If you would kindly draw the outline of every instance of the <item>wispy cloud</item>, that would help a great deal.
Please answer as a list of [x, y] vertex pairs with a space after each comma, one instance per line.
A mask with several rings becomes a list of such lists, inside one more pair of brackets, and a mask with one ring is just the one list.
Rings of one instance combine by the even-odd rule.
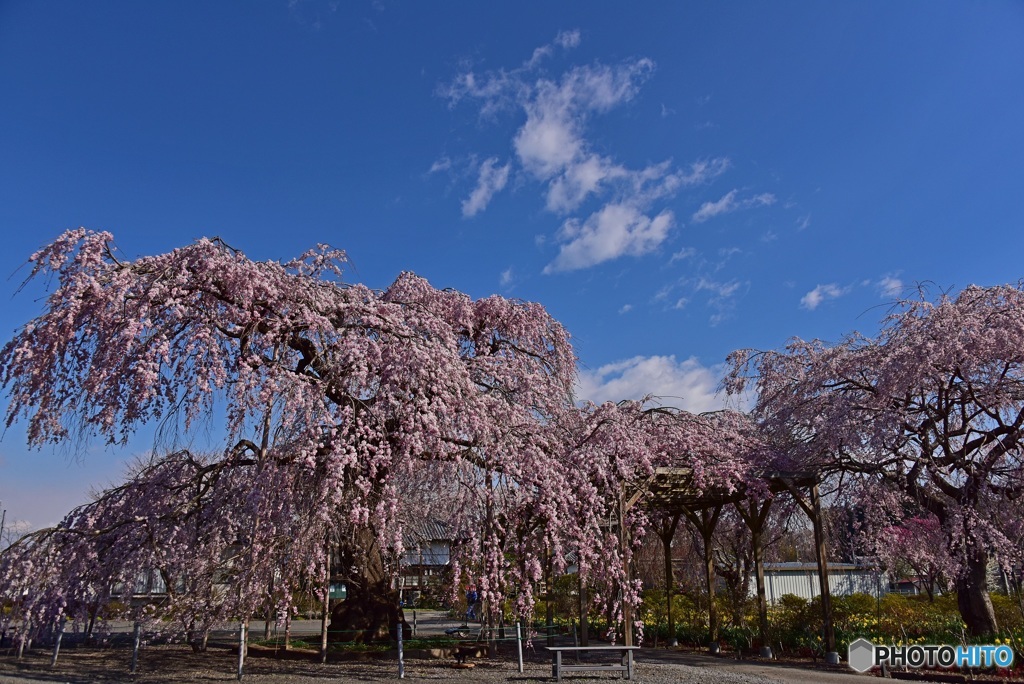
[[[682, 188], [705, 184], [723, 174], [731, 164], [725, 157], [700, 159], [680, 168], [670, 159], [637, 168], [624, 165], [611, 156], [597, 151], [588, 138], [588, 127], [593, 118], [632, 101], [655, 70], [654, 62], [645, 58], [630, 59], [614, 65], [598, 63], [572, 67], [552, 76], [537, 69], [538, 64], [557, 48], [570, 49], [580, 45], [580, 31], [562, 31], [550, 44], [539, 47], [519, 68], [478, 73], [467, 67], [438, 92], [453, 106], [463, 101], [475, 102], [484, 120], [501, 112], [517, 111], [526, 117], [511, 138], [515, 165], [523, 171], [523, 178], [539, 183], [546, 210], [565, 217], [557, 234], [559, 252], [543, 271], [549, 273], [582, 269], [627, 255], [642, 255], [658, 249], [676, 224], [673, 213], [656, 205]], [[508, 166], [488, 170], [505, 172], [504, 181], [495, 172], [485, 182], [483, 165], [477, 187], [462, 208], [467, 217], [484, 210], [492, 196], [506, 184]], [[600, 203], [577, 216], [586, 203], [596, 200]]]
[[558, 33], [551, 44], [544, 45], [537, 48], [533, 51], [531, 58], [524, 63], [523, 68], [528, 71], [538, 66], [543, 60], [552, 55], [554, 51], [554, 47], [559, 47], [565, 50], [573, 49], [579, 45], [581, 39], [579, 30], [565, 31]]
[[727, 282], [718, 282], [704, 278], [700, 278], [697, 283], [695, 289], [698, 291], [708, 291], [714, 294], [716, 297], [724, 299], [729, 298], [736, 294], [743, 284], [739, 280], [734, 280]]
[[882, 297], [890, 298], [900, 296], [904, 290], [904, 283], [899, 278], [888, 275], [879, 280], [876, 284], [878, 290]]
[[501, 191], [505, 186], [508, 180], [510, 169], [510, 163], [499, 167], [497, 158], [493, 157], [486, 160], [480, 165], [477, 185], [468, 198], [462, 202], [462, 213], [464, 217], [472, 217], [484, 210], [495, 193]]
[[744, 199], [737, 199], [738, 189], [733, 189], [718, 200], [705, 202], [700, 207], [692, 216], [692, 220], [697, 223], [701, 223], [715, 217], [741, 210], [761, 206], [768, 206], [774, 204], [777, 198], [771, 193], [763, 193]]
[[514, 277], [513, 268], [509, 267], [500, 274], [500, 285], [503, 287], [507, 287], [511, 285], [513, 281]]
[[841, 287], [833, 282], [829, 284], [818, 285], [812, 290], [806, 293], [801, 299], [800, 307], [813, 311], [822, 303], [827, 300], [839, 298], [849, 292], [850, 287]]
[[442, 156], [433, 163], [428, 171], [428, 174], [438, 173], [450, 170], [452, 167], [452, 160], [446, 156]]
[[578, 47], [581, 41], [581, 35], [579, 30], [571, 30], [567, 31], [562, 31], [557, 34], [554, 43], [564, 49], [572, 49]]
[[627, 313], [633, 309], [633, 305], [631, 304], [624, 304], [618, 311], [619, 314], [623, 314]]
[[660, 397], [663, 405], [676, 407], [696, 413], [720, 409], [725, 406], [725, 398], [716, 394], [719, 383], [718, 369], [705, 367], [692, 357], [679, 362], [674, 355], [664, 356], [638, 356], [602, 366], [593, 371], [583, 370], [578, 377], [576, 389], [578, 399], [599, 403], [629, 399], [640, 399], [649, 394]]
[[798, 218], [796, 222], [797, 230], [802, 231], [808, 228], [811, 224], [811, 216], [809, 213]]
[[747, 281], [733, 280], [721, 282], [705, 278], [699, 278], [694, 289], [698, 292], [704, 291], [710, 293], [707, 303], [713, 312], [709, 318], [709, 324], [714, 327], [731, 318], [734, 314], [736, 303], [736, 298], [740, 291], [749, 285]]
[[[738, 299], [750, 288], [750, 281], [741, 279], [719, 280], [706, 275], [695, 277], [684, 277], [662, 287], [654, 296], [654, 301], [663, 303], [667, 309], [678, 310], [689, 308], [694, 301], [702, 303], [710, 310], [709, 321], [710, 325], [715, 326], [731, 318], [734, 314]], [[705, 261], [694, 266], [698, 270], [705, 270], [708, 265]], [[711, 273], [718, 269], [712, 268]]]
[[685, 247], [672, 254], [668, 264], [671, 265], [678, 261], [691, 258], [695, 256], [697, 252], [695, 248], [691, 247]]

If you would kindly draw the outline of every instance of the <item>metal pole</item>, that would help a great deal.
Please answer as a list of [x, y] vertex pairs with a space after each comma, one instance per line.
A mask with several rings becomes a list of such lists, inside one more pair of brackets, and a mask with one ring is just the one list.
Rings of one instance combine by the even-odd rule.
[[246, 625], [245, 621], [240, 622], [239, 635], [239, 651], [237, 667], [237, 678], [240, 682], [243, 678], [243, 674], [246, 646]]
[[328, 622], [330, 611], [330, 595], [332, 563], [332, 551], [329, 541], [325, 546], [325, 552], [326, 576], [324, 580], [323, 594], [322, 596], [323, 608], [321, 620], [321, 647], [320, 658], [321, 664], [326, 664], [327, 659], [328, 639]]
[[28, 636], [28, 633], [31, 628], [31, 623], [28, 619], [23, 619], [21, 627], [22, 627], [22, 632], [19, 645], [17, 659], [22, 659]]
[[403, 626], [400, 620], [396, 625], [397, 637], [398, 665], [399, 679], [404, 679], [405, 670], [404, 665], [403, 633]]
[[323, 590], [323, 601], [321, 623], [321, 631], [320, 660], [321, 664], [325, 664], [327, 660], [328, 646], [328, 623], [330, 600], [329, 596], [330, 588], [329, 578]]
[[58, 617], [57, 633], [50, 667], [55, 667], [57, 661], [66, 622], [64, 615], [63, 614]]
[[141, 637], [141, 625], [139, 621], [136, 621], [134, 625], [133, 634], [133, 652], [130, 669], [130, 673], [134, 674], [136, 673]]
[[521, 624], [517, 620], [516, 627], [517, 651], [519, 673], [524, 673], [524, 668], [522, 648], [522, 641]]
[[[572, 621], [573, 643], [574, 647], [578, 647], [579, 643], [576, 624], [575, 621]], [[580, 663], [580, 652], [576, 650], [576, 657], [577, 663]]]

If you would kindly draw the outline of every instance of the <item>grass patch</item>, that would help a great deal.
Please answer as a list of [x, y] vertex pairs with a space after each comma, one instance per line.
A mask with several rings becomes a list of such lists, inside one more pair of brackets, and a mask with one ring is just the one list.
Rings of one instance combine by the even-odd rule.
[[[268, 647], [284, 648], [285, 642], [284, 636], [276, 638], [253, 640], [249, 643], [254, 645]], [[290, 648], [309, 649], [319, 649], [319, 644], [314, 644], [301, 639], [292, 638], [290, 641]]]
[[373, 643], [369, 644], [352, 642], [336, 642], [328, 645], [328, 649], [334, 651], [349, 653], [366, 653], [385, 652], [391, 649], [393, 645], [386, 643]]

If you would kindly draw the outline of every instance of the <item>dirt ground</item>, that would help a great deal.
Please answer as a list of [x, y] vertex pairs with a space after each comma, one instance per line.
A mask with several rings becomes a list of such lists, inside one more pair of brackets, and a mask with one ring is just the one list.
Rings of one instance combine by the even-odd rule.
[[[237, 655], [224, 647], [197, 654], [181, 645], [148, 646], [141, 651], [137, 675], [128, 674], [132, 651], [125, 648], [87, 649], [64, 649], [55, 668], [49, 668], [50, 654], [43, 649], [35, 650], [19, 662], [12, 653], [0, 653], [0, 683], [55, 682], [137, 682], [141, 683], [236, 682]], [[700, 654], [656, 649], [645, 649], [637, 653], [636, 680], [639, 684], [664, 684], [677, 682], [751, 684], [782, 682], [797, 684], [871, 684], [864, 677], [842, 667], [814, 666], [794, 667], [761, 661], [739, 661]], [[392, 658], [333, 661], [321, 666], [313, 653], [292, 653], [286, 659], [253, 649], [246, 661], [243, 681], [264, 684], [311, 684], [332, 681], [355, 682], [378, 682], [398, 679], [397, 662]], [[406, 659], [406, 679], [412, 681], [509, 682], [552, 681], [550, 658], [541, 646], [524, 655], [525, 673], [518, 673], [515, 651], [506, 651], [494, 660], [476, 659], [472, 668], [456, 669], [453, 660]], [[614, 675], [588, 672], [567, 674], [568, 681], [609, 681]]]
[[[230, 649], [236, 638], [228, 625], [211, 639], [211, 649], [199, 655], [183, 645], [149, 645], [141, 649], [137, 674], [130, 675], [129, 623], [107, 625], [113, 647], [86, 648], [72, 638], [61, 651], [57, 666], [50, 669], [51, 651], [46, 648], [33, 649], [19, 662], [12, 647], [0, 649], [0, 684], [24, 684], [34, 682], [102, 683], [115, 682], [157, 683], [236, 682], [237, 654]], [[718, 684], [763, 684], [783, 682], [787, 684], [870, 684], [877, 679], [871, 675], [859, 675], [844, 665], [828, 667], [825, 663], [769, 661], [753, 658], [743, 660], [684, 649], [645, 648], [636, 653], [636, 683], [641, 684]], [[320, 684], [331, 681], [352, 682], [374, 682], [398, 680], [398, 666], [394, 653], [341, 661], [341, 654], [331, 653], [331, 661], [321, 666], [316, 652], [284, 651], [252, 646], [245, 664], [243, 681], [264, 684]], [[524, 650], [525, 672], [519, 674], [514, 641], [503, 645], [496, 659], [473, 659], [473, 668], [455, 669], [454, 659], [428, 659], [407, 656], [405, 678], [410, 681], [503, 682], [529, 682], [552, 681], [550, 655], [538, 640]], [[459, 622], [439, 611], [421, 611], [416, 615], [418, 636], [439, 636]], [[565, 675], [568, 682], [602, 682], [617, 677], [611, 673], [576, 672]], [[293, 635], [319, 637], [319, 620], [293, 622]], [[253, 625], [254, 633], [260, 632], [258, 623]]]

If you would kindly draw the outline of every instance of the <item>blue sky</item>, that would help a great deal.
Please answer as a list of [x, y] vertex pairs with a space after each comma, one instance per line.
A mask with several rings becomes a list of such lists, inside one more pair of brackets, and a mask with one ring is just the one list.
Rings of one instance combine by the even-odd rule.
[[[349, 251], [352, 279], [383, 288], [405, 269], [478, 297], [495, 293], [541, 302], [571, 330], [583, 368], [580, 393], [599, 401], [656, 392], [693, 411], [716, 407], [715, 386], [725, 354], [740, 347], [778, 348], [793, 336], [834, 340], [855, 329], [872, 334], [893, 298], [924, 281], [939, 289], [1018, 281], [1024, 274], [1017, 253], [1024, 202], [1024, 5], [1012, 2], [729, 2], [615, 3], [349, 2], [35, 2], [0, 3], [0, 274], [0, 326], [4, 339], [39, 310], [38, 290], [15, 295], [26, 256], [69, 226], [110, 230], [127, 255], [151, 254], [216, 234], [256, 259], [289, 258], [322, 241]], [[28, 452], [19, 425], [0, 441], [0, 499], [11, 517], [35, 526], [54, 522], [92, 487], [112, 480], [131, 451], [91, 445], [75, 460], [65, 450]]]

